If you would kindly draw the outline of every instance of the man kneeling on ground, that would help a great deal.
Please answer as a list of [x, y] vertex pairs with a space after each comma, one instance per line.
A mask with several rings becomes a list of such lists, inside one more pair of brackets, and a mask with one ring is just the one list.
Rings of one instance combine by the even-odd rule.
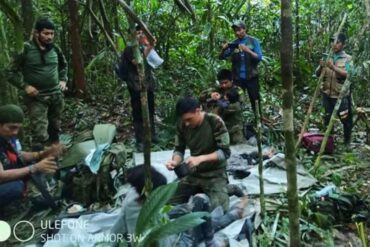
[[179, 99], [176, 105], [176, 113], [179, 120], [177, 126], [177, 131], [175, 141], [175, 148], [172, 159], [166, 162], [167, 169], [173, 170], [183, 162], [186, 146], [190, 149], [191, 156], [187, 158], [185, 162], [192, 171], [192, 173], [181, 179], [179, 183], [178, 190], [173, 199], [172, 203], [184, 203], [188, 201], [191, 196], [199, 193], [203, 193], [207, 195], [210, 201], [211, 210], [221, 205], [226, 212], [229, 207], [229, 198], [227, 188], [226, 159], [229, 158], [231, 152], [229, 146], [229, 134], [222, 119], [218, 116], [214, 114], [203, 112], [198, 101], [195, 98], [189, 97]]

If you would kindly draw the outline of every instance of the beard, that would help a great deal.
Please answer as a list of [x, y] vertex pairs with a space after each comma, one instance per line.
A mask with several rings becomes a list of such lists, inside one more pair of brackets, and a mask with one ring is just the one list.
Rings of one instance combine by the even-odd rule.
[[39, 37], [38, 36], [38, 41], [40, 44], [41, 45], [44, 47], [45, 47], [46, 50], [50, 50], [53, 46], [53, 40], [43, 41], [45, 40], [43, 40]]

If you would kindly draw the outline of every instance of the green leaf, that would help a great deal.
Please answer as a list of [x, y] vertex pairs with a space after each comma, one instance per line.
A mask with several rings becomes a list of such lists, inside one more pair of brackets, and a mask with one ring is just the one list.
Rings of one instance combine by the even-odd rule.
[[139, 245], [140, 246], [153, 246], [154, 241], [158, 240], [165, 237], [183, 232], [200, 224], [204, 222], [205, 220], [201, 218], [209, 215], [209, 213], [205, 212], [194, 212], [196, 213], [191, 213], [180, 217], [175, 219], [176, 220], [171, 221], [167, 224], [155, 227], [150, 232], [143, 240]]
[[94, 57], [86, 67], [85, 70], [87, 71], [91, 70], [92, 66], [94, 66], [96, 62], [103, 60], [107, 58], [107, 50], [103, 49], [105, 50], [102, 50], [99, 54]]
[[135, 231], [138, 236], [144, 232], [148, 227], [149, 225], [158, 214], [161, 209], [169, 200], [173, 196], [177, 189], [177, 183], [169, 183], [171, 184], [164, 185], [159, 187], [150, 193], [143, 206], [141, 210], [138, 218], [136, 227], [136, 231]]

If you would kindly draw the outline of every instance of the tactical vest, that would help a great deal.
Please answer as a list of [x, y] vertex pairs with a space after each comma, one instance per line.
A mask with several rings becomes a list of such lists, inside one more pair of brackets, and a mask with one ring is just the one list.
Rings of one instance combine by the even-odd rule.
[[[346, 78], [345, 77], [341, 77], [333, 70], [327, 67], [324, 67], [323, 70], [324, 75], [323, 76], [323, 80], [321, 88], [322, 92], [331, 98], [338, 98], [342, 88], [344, 82]], [[339, 69], [346, 70], [346, 64], [350, 62], [351, 62], [352, 57], [343, 51], [334, 62], [332, 57], [328, 60], [331, 60], [335, 66], [339, 68]]]

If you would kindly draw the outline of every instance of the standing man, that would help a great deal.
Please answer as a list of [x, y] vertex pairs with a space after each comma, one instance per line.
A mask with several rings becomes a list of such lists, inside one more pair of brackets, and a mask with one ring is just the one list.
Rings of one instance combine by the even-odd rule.
[[211, 209], [221, 205], [226, 212], [228, 210], [229, 200], [227, 188], [226, 159], [230, 157], [229, 138], [229, 134], [222, 119], [218, 116], [214, 114], [203, 112], [198, 101], [191, 97], [185, 97], [177, 101], [176, 108], [176, 113], [179, 120], [177, 126], [177, 132], [175, 140], [175, 148], [172, 159], [166, 162], [167, 169], [173, 170], [183, 162], [186, 146], [190, 149], [191, 156], [186, 159], [185, 163], [192, 172], [188, 175], [180, 180], [177, 191], [173, 199], [173, 203], [186, 203], [191, 196], [201, 192], [205, 194], [209, 197]]
[[[139, 82], [139, 77], [137, 65], [137, 61], [135, 61], [133, 50], [133, 46], [127, 46], [124, 50], [120, 58], [125, 61], [123, 62], [127, 67], [127, 76], [126, 80], [131, 100], [132, 114], [135, 136], [136, 144], [136, 148], [139, 152], [143, 152], [143, 122], [141, 106], [141, 99], [140, 94], [141, 90], [141, 86]], [[151, 129], [152, 135], [152, 141], [157, 142], [158, 140], [155, 133], [154, 118], [154, 114], [155, 108], [154, 99], [155, 81], [152, 69], [144, 58], [145, 70], [145, 76], [144, 80], [146, 81], [147, 89], [147, 95], [149, 112]], [[153, 48], [154, 48], [154, 44], [149, 43], [147, 38], [141, 28], [138, 25], [136, 28], [136, 37], [139, 43], [140, 50], [144, 56], [145, 59]]]
[[[322, 93], [322, 102], [325, 109], [325, 116], [324, 121], [326, 127], [329, 123], [330, 119], [344, 82], [347, 79], [352, 68], [352, 57], [345, 52], [344, 50], [346, 43], [346, 36], [342, 33], [329, 39], [334, 55], [326, 60], [328, 61], [321, 60], [318, 69], [315, 71], [318, 77], [323, 71], [324, 75], [321, 87]], [[338, 116], [343, 125], [344, 133], [344, 142], [346, 145], [350, 144], [353, 124], [351, 102], [351, 90], [343, 98], [338, 111]], [[337, 43], [334, 43], [335, 39]]]
[[51, 174], [55, 173], [58, 168], [55, 161], [55, 157], [57, 157], [63, 152], [63, 145], [54, 145], [47, 150], [36, 152], [25, 152], [20, 150], [20, 146], [17, 137], [18, 133], [22, 126], [24, 114], [21, 108], [15, 105], [5, 105], [0, 107], [0, 207], [4, 206], [10, 203], [11, 201], [22, 198], [25, 192], [25, 180], [29, 179], [31, 175], [35, 175], [39, 173]]
[[67, 63], [60, 49], [53, 43], [55, 32], [54, 34], [55, 27], [53, 22], [46, 17], [37, 21], [35, 25], [34, 37], [31, 41], [25, 42], [23, 52], [16, 57], [12, 65], [9, 81], [14, 85], [25, 92], [25, 103], [28, 107], [28, 111], [31, 124], [32, 148], [35, 151], [43, 149], [46, 144], [52, 144], [59, 143], [59, 137], [62, 113], [64, 107], [64, 103], [62, 91], [66, 91], [67, 71]]
[[236, 21], [232, 26], [232, 28], [237, 38], [237, 39], [231, 42], [227, 43], [223, 45], [219, 58], [224, 59], [231, 57], [232, 66], [232, 70], [233, 80], [235, 84], [248, 92], [249, 98], [254, 112], [256, 111], [255, 104], [256, 100], [260, 101], [259, 87], [258, 76], [258, 70], [257, 68], [258, 64], [262, 59], [262, 51], [258, 40], [251, 36], [247, 35], [246, 27], [244, 23], [240, 21]]

